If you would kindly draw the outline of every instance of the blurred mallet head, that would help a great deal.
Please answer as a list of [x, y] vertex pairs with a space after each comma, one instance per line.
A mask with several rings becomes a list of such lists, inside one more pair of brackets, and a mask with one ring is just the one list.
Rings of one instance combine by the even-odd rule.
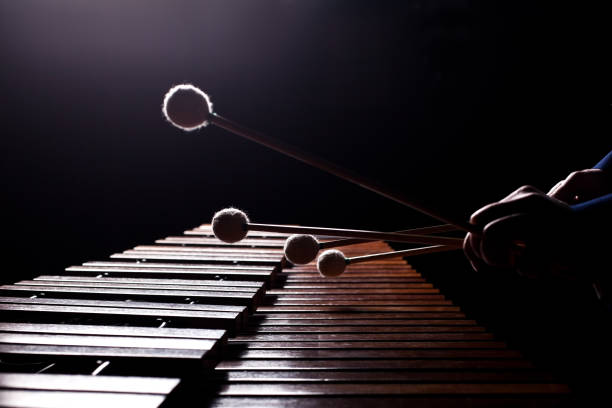
[[314, 260], [316, 257], [320, 248], [318, 240], [313, 235], [298, 234], [294, 234], [287, 239], [284, 246], [284, 253], [286, 258], [293, 264], [307, 264]]
[[211, 222], [214, 235], [223, 242], [234, 243], [239, 241], [246, 237], [248, 231], [247, 226], [249, 219], [243, 211], [235, 208], [226, 208], [215, 213]]
[[187, 131], [195, 130], [208, 125], [208, 120], [212, 112], [212, 104], [208, 95], [196, 87], [190, 84], [181, 84], [173, 87], [167, 92], [164, 98], [162, 111], [167, 120], [180, 129]]
[[333, 249], [323, 252], [319, 257], [317, 263], [317, 268], [320, 274], [326, 277], [336, 277], [340, 275], [345, 271], [347, 264], [347, 259], [343, 253], [338, 250]]

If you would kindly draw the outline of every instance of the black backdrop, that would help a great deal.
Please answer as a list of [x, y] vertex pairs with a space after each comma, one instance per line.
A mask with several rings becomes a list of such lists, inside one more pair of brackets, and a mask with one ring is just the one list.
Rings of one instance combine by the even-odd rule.
[[[2, 145], [3, 282], [61, 270], [65, 266], [106, 257], [111, 253], [207, 222], [215, 211], [231, 204], [245, 209], [254, 221], [389, 230], [432, 224], [430, 220], [389, 201], [215, 128], [184, 134], [165, 123], [159, 110], [164, 92], [173, 84], [190, 81], [210, 93], [217, 113], [317, 153], [455, 215], [467, 218], [471, 212], [526, 183], [546, 189], [572, 170], [591, 166], [611, 148], [608, 14], [603, 10], [551, 2], [438, 0], [422, 1], [277, 0], [261, 1], [113, 1], [92, 2], [20, 0], [0, 3], [0, 66]], [[534, 310], [506, 284], [497, 285], [471, 273], [461, 254], [414, 261], [466, 308], [477, 310], [480, 303], [506, 302], [501, 314], [481, 316], [511, 340], [525, 319], [517, 312]], [[539, 289], [531, 289], [537, 309], [549, 304]]]

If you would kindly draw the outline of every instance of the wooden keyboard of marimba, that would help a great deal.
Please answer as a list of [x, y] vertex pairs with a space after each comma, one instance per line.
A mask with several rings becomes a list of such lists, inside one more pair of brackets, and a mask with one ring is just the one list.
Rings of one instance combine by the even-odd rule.
[[[341, 278], [322, 278], [313, 265], [290, 266], [283, 259], [284, 234], [252, 233], [238, 244], [226, 244], [215, 239], [206, 224], [179, 237], [169, 237], [113, 255], [110, 259], [69, 267], [63, 274], [47, 274], [0, 287], [0, 368], [0, 401], [2, 406], [45, 407], [128, 405], [138, 407], [201, 405], [222, 407], [263, 406], [384, 406], [408, 404], [415, 406], [553, 406], [567, 400], [570, 389], [539, 370], [472, 320], [401, 259], [352, 265]], [[387, 243], [373, 242], [342, 248], [348, 256], [389, 251]]]

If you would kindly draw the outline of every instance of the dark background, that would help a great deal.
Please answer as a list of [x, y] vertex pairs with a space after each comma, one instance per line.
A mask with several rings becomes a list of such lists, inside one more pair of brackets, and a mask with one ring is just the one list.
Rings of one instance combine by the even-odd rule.
[[[3, 282], [60, 271], [67, 265], [106, 258], [109, 254], [208, 222], [215, 211], [231, 204], [245, 209], [255, 222], [283, 223], [392, 230], [436, 223], [405, 208], [213, 127], [185, 135], [165, 122], [160, 111], [163, 94], [171, 85], [189, 81], [210, 93], [217, 113], [297, 145], [371, 177], [450, 214], [467, 219], [473, 211], [526, 183], [546, 190], [572, 170], [590, 167], [612, 148], [610, 135], [612, 114], [609, 54], [609, 15], [606, 10], [559, 2], [430, 0], [426, 1], [273, 0], [265, 1], [0, 1], [1, 162]], [[551, 344], [532, 330], [560, 315], [549, 293], [536, 284], [474, 275], [460, 254], [421, 258], [414, 262], [456, 301], [537, 358]]]

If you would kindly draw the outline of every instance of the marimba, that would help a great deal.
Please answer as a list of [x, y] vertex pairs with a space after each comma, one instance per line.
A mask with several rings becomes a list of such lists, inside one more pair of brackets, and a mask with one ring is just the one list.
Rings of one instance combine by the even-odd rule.
[[[207, 224], [175, 237], [169, 237], [119, 253], [106, 260], [68, 267], [62, 275], [45, 275], [0, 287], [0, 350], [1, 356], [0, 405], [24, 407], [115, 406], [145, 407], [194, 405], [219, 407], [294, 406], [314, 407], [393, 406], [438, 407], [525, 406], [555, 406], [571, 398], [569, 388], [538, 369], [468, 317], [401, 258], [353, 266], [340, 278], [322, 278], [313, 265], [292, 266], [283, 259], [284, 234], [252, 233], [238, 244], [225, 244], [214, 238]], [[343, 248], [347, 256], [391, 250], [384, 242], [369, 242]]]

